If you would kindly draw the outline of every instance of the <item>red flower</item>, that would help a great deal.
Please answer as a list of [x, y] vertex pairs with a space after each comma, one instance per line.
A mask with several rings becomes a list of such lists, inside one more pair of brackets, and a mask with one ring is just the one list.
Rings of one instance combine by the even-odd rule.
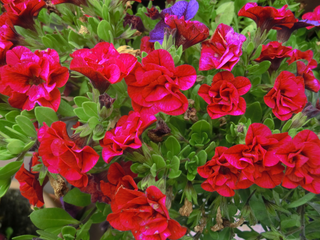
[[33, 153], [32, 163], [30, 167], [30, 171], [29, 171], [24, 168], [24, 163], [19, 170], [16, 174], [15, 177], [18, 181], [20, 184], [20, 189], [21, 195], [28, 199], [30, 203], [31, 204], [38, 207], [42, 207], [44, 205], [43, 194], [43, 188], [44, 184], [41, 186], [38, 180], [39, 174], [39, 173], [32, 171], [31, 168], [32, 167], [39, 163], [38, 153]]
[[245, 99], [239, 96], [246, 94], [249, 90], [251, 86], [250, 79], [243, 77], [238, 77], [234, 78], [233, 74], [229, 72], [224, 71], [216, 74], [213, 78], [211, 86], [204, 84], [200, 86], [198, 93], [208, 104], [207, 111], [211, 118], [214, 119], [227, 115], [241, 115], [245, 113], [246, 108], [246, 104]]
[[60, 66], [58, 53], [52, 49], [48, 49], [44, 51], [40, 51], [38, 50], [33, 53], [27, 48], [22, 46], [18, 46], [7, 52], [6, 59], [7, 64], [2, 69], [2, 73], [0, 89], [0, 93], [9, 96], [9, 102], [13, 107], [20, 108], [27, 110], [32, 110], [37, 102], [41, 106], [49, 107], [56, 111], [58, 110], [60, 103], [60, 92], [56, 87], [63, 87], [66, 83], [69, 77], [68, 68]]
[[217, 191], [221, 195], [227, 197], [235, 196], [234, 189], [244, 189], [249, 187], [254, 183], [249, 180], [236, 168], [229, 163], [225, 158], [223, 154], [228, 148], [224, 147], [217, 147], [215, 150], [215, 154], [211, 160], [207, 162], [204, 166], [198, 167], [197, 171], [198, 171], [199, 175], [207, 179], [200, 185], [203, 189], [210, 192]]
[[320, 153], [320, 141], [317, 135], [313, 132], [309, 130], [303, 130], [296, 135], [293, 140], [286, 144], [280, 147], [277, 154], [281, 162], [287, 166], [282, 184], [285, 188], [295, 188], [300, 185], [305, 189], [316, 194], [320, 194], [320, 163], [319, 159]]
[[155, 19], [161, 18], [160, 14], [158, 10], [159, 9], [157, 9], [153, 6], [149, 9], [148, 7], [147, 9], [147, 13], [144, 14], [153, 20], [157, 20]]
[[254, 123], [249, 126], [245, 141], [246, 145], [235, 145], [224, 152], [224, 156], [231, 165], [241, 170], [242, 174], [247, 178], [259, 186], [265, 188], [272, 188], [280, 184], [282, 180], [284, 167], [281, 164], [276, 156], [276, 152], [279, 147], [285, 143], [291, 140], [291, 138], [288, 133], [272, 134], [271, 130], [265, 125], [258, 123]]
[[242, 49], [241, 49], [243, 42], [247, 39], [244, 35], [234, 32], [233, 28], [229, 26], [224, 24], [220, 24], [215, 31], [211, 39], [206, 41], [202, 42], [201, 57], [200, 55], [199, 70], [201, 71], [205, 70], [218, 69], [223, 69], [231, 71], [234, 66], [239, 60], [242, 53]]
[[99, 155], [91, 147], [87, 146], [81, 148], [74, 143], [69, 137], [67, 133], [66, 126], [64, 122], [59, 121], [52, 123], [50, 129], [44, 122], [44, 126], [39, 129], [38, 135], [38, 139], [40, 143], [39, 154], [42, 158], [43, 164], [47, 167], [49, 172], [62, 175], [69, 183], [77, 187], [85, 187], [88, 183], [88, 175], [85, 173], [92, 169], [99, 159]]
[[88, 0], [51, 0], [51, 3], [54, 5], [65, 3], [69, 3], [79, 6], [81, 5], [88, 6], [87, 1]]
[[137, 60], [133, 55], [129, 54], [119, 54], [112, 44], [106, 42], [102, 42], [97, 44], [94, 48], [90, 49], [81, 49], [74, 52], [70, 55], [73, 59], [70, 65], [70, 69], [81, 73], [89, 78], [92, 82], [94, 87], [98, 89], [102, 94], [107, 89], [109, 85], [119, 82], [123, 79], [123, 77], [127, 76], [134, 67], [137, 61]]
[[[313, 73], [312, 69], [316, 68], [318, 64], [317, 64], [316, 60], [313, 59], [313, 54], [312, 50], [308, 50], [304, 52], [303, 52], [297, 49], [293, 49], [291, 56], [291, 59], [287, 60], [288, 63], [291, 64], [295, 61], [296, 61], [297, 67], [297, 76], [299, 76], [303, 77], [305, 85], [305, 88], [314, 92], [318, 92], [320, 89], [320, 83], [318, 79], [316, 79]], [[297, 61], [299, 60], [305, 60], [309, 63], [307, 65], [302, 61]]]
[[284, 58], [291, 57], [292, 47], [288, 47], [284, 46], [279, 42], [275, 41], [273, 41], [264, 46], [263, 44], [261, 54], [255, 61], [260, 62], [267, 60], [271, 62], [271, 67], [270, 65], [269, 71], [276, 71], [279, 67], [281, 63]]
[[33, 19], [46, 4], [44, 0], [1, 0], [7, 12], [8, 16], [14, 25], [16, 25], [20, 26], [24, 28], [28, 28], [32, 30], [35, 30], [34, 26], [34, 21]]
[[258, 4], [253, 2], [249, 2], [241, 8], [237, 15], [247, 17], [253, 19], [256, 23], [258, 28], [260, 28], [262, 34], [266, 30], [267, 32], [272, 29], [280, 30], [283, 26], [289, 28], [293, 27], [294, 23], [298, 21], [290, 10], [285, 10], [289, 5], [285, 5], [280, 9], [276, 9], [273, 7], [264, 7], [258, 6]]
[[122, 155], [124, 150], [128, 148], [139, 149], [142, 145], [139, 137], [145, 129], [151, 124], [156, 121], [156, 117], [152, 115], [142, 114], [138, 112], [133, 112], [131, 111], [128, 116], [126, 115], [121, 117], [117, 123], [116, 127], [111, 130], [106, 132], [104, 139], [100, 140], [100, 144], [103, 148], [102, 155], [103, 158], [108, 164], [114, 156]]
[[141, 52], [145, 52], [148, 53], [148, 54], [154, 50], [154, 44], [153, 42], [149, 42], [150, 38], [149, 36], [145, 36], [141, 39], [140, 50]]
[[[320, 23], [320, 5], [316, 7], [313, 12], [308, 12], [304, 14], [303, 13], [302, 19], [307, 20], [316, 21]], [[313, 26], [312, 26], [308, 27], [306, 28], [309, 29], [313, 28]]]
[[268, 107], [272, 108], [272, 111], [276, 117], [283, 121], [287, 120], [291, 117], [293, 113], [297, 113], [302, 111], [304, 107], [307, 102], [307, 98], [306, 98], [304, 85], [303, 78], [298, 76], [296, 77], [294, 74], [287, 71], [284, 71], [276, 78], [274, 86], [264, 97], [264, 101]]
[[133, 109], [142, 113], [155, 114], [159, 112], [163, 112], [170, 115], [179, 115], [185, 112], [188, 107], [188, 101], [184, 94], [181, 93], [180, 90], [187, 90], [193, 86], [196, 80], [196, 71], [191, 65], [183, 65], [175, 67], [173, 59], [170, 53], [165, 50], [160, 49], [152, 51], [147, 57], [142, 59], [142, 64], [138, 63], [132, 72], [125, 79], [128, 86], [128, 93], [132, 101]]
[[151, 186], [147, 188], [146, 193], [145, 193], [120, 187], [117, 193], [116, 193], [114, 202], [111, 206], [113, 212], [107, 216], [107, 220], [112, 227], [121, 231], [131, 231], [135, 239], [152, 240], [179, 239], [185, 235], [187, 229], [181, 226], [177, 221], [170, 219], [168, 211], [165, 205], [166, 197], [156, 186]]
[[207, 26], [202, 23], [197, 21], [193, 21], [185, 20], [185, 17], [183, 16], [180, 18], [174, 15], [169, 15], [165, 17], [165, 23], [172, 29], [177, 29], [177, 31], [175, 37], [175, 45], [178, 46], [182, 45], [184, 50], [206, 39], [209, 35], [209, 30]]

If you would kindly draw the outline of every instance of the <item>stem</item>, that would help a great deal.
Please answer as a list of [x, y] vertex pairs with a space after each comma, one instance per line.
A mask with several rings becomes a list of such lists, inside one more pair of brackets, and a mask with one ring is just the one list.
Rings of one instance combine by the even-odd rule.
[[301, 235], [300, 233], [301, 238], [299, 239], [303, 240], [307, 240], [305, 234], [305, 215], [304, 217], [305, 213], [305, 205], [302, 205], [300, 210], [301, 220], [300, 218], [301, 228]]
[[252, 193], [250, 195], [245, 204], [246, 206], [248, 204], [251, 198], [256, 191], [258, 189], [254, 189]]

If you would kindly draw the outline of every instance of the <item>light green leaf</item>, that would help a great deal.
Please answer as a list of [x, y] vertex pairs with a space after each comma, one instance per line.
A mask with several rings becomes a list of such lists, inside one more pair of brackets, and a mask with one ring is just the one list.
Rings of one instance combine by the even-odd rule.
[[11, 178], [7, 179], [1, 179], [0, 182], [0, 198], [3, 197], [9, 188], [11, 183]]
[[63, 201], [76, 206], [86, 206], [90, 204], [91, 202], [91, 196], [92, 195], [81, 192], [78, 188], [74, 188], [68, 192], [63, 198]]
[[31, 120], [28, 118], [24, 116], [20, 115], [15, 118], [16, 121], [19, 126], [26, 135], [29, 136], [33, 138], [37, 138], [37, 133], [33, 124]]
[[59, 120], [54, 110], [48, 107], [43, 107], [39, 106], [35, 108], [35, 115], [38, 122], [39, 122], [42, 126], [44, 122], [45, 123], [50, 127], [52, 123], [57, 121]]
[[9, 178], [15, 174], [20, 168], [23, 162], [22, 161], [18, 161], [9, 163], [3, 167], [0, 167], [0, 180], [5, 180]]
[[307, 203], [311, 200], [317, 195], [315, 194], [310, 192], [310, 193], [307, 194], [301, 198], [293, 202], [286, 207], [290, 208], [294, 208], [302, 205]]

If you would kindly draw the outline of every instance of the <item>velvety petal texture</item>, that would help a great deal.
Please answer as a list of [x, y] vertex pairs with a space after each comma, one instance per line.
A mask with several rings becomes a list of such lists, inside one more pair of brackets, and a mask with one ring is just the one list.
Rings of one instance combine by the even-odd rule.
[[242, 45], [246, 38], [244, 35], [234, 32], [233, 28], [222, 23], [218, 25], [218, 26], [210, 40], [202, 42], [201, 57], [200, 55], [199, 70], [201, 71], [215, 69], [223, 69], [231, 71], [234, 66], [239, 60], [242, 53]]
[[51, 107], [54, 111], [58, 110], [60, 103], [60, 92], [57, 88], [65, 85], [69, 77], [69, 73], [68, 69], [60, 65], [58, 53], [52, 49], [48, 49], [44, 51], [40, 51], [38, 50], [33, 53], [27, 48], [22, 46], [18, 46], [7, 52], [6, 57], [7, 65], [3, 66], [2, 70], [0, 93], [9, 96], [9, 102], [13, 107], [28, 110], [32, 110], [37, 102], [41, 106]]
[[188, 107], [188, 101], [184, 94], [181, 93], [180, 90], [186, 90], [191, 88], [194, 84], [196, 80], [196, 70], [191, 65], [182, 65], [178, 67], [175, 67], [173, 59], [170, 53], [165, 50], [160, 49], [153, 51], [144, 58], [142, 59], [142, 63], [137, 63], [134, 69], [125, 79], [128, 86], [128, 93], [132, 101], [133, 109], [143, 114], [155, 114], [159, 112], [163, 112], [169, 115], [179, 115], [184, 113]]
[[67, 133], [66, 124], [62, 121], [54, 122], [49, 128], [44, 122], [44, 126], [39, 129], [38, 135], [38, 139], [40, 143], [39, 150], [39, 154], [42, 158], [43, 164], [47, 167], [49, 172], [60, 174], [71, 184], [79, 188], [87, 186], [88, 182], [88, 175], [85, 173], [92, 169], [99, 159], [99, 155], [89, 146], [85, 146], [81, 148], [73, 141], [69, 137]]
[[244, 99], [239, 96], [246, 94], [250, 90], [251, 84], [249, 79], [244, 77], [238, 77], [234, 78], [233, 74], [229, 72], [224, 71], [216, 74], [213, 78], [211, 86], [204, 84], [199, 88], [198, 94], [209, 104], [207, 107], [207, 111], [210, 117], [214, 119], [227, 115], [241, 115], [245, 113], [246, 107], [246, 103]]

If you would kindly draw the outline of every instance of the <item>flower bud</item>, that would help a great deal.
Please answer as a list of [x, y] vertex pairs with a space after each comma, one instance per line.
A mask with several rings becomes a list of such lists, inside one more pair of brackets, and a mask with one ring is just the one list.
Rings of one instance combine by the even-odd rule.
[[148, 131], [148, 137], [154, 142], [158, 143], [163, 141], [163, 137], [168, 136], [171, 132], [171, 130], [164, 121], [163, 119], [159, 118], [158, 119], [156, 123], [156, 128]]

